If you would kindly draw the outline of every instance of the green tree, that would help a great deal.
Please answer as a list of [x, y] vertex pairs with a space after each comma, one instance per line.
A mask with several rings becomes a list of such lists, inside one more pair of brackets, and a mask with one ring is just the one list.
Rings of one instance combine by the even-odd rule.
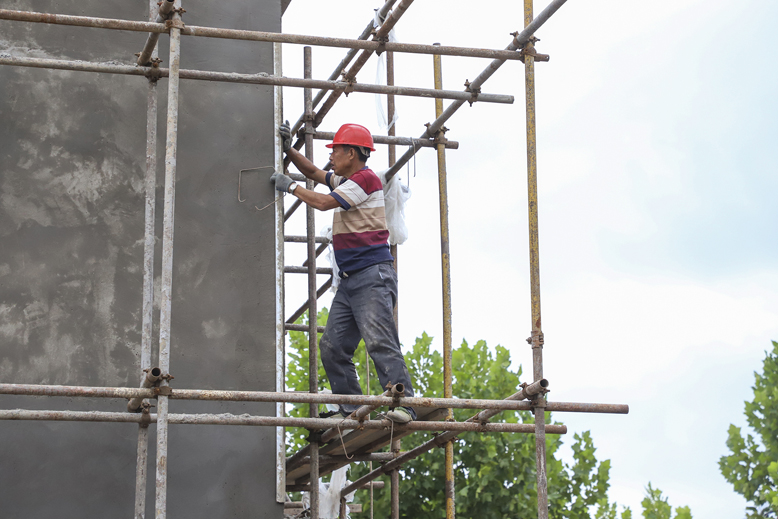
[[[668, 502], [668, 498], [663, 497], [661, 490], [653, 488], [650, 481], [645, 490], [646, 494], [641, 503], [643, 510], [642, 514], [645, 519], [671, 519], [672, 511], [672, 507]], [[676, 507], [673, 519], [692, 519], [689, 507]]]
[[772, 341], [773, 351], [766, 353], [762, 373], [755, 372], [754, 397], [752, 401], [745, 403], [745, 413], [749, 426], [756, 435], [749, 433], [744, 437], [739, 427], [730, 425], [726, 444], [732, 454], [720, 458], [719, 466], [724, 477], [733, 485], [736, 492], [744, 496], [751, 503], [746, 509], [750, 519], [778, 517], [778, 342]]

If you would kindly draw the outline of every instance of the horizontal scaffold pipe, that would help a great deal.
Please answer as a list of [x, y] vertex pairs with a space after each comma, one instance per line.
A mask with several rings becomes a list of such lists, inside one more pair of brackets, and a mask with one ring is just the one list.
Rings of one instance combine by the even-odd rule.
[[[276, 402], [390, 406], [394, 405], [394, 399], [375, 395], [343, 395], [320, 393], [316, 394], [304, 393], [216, 390], [172, 389], [164, 388], [170, 399], [189, 400]], [[2, 383], [0, 387], [0, 394], [39, 396], [116, 398], [130, 399], [135, 397], [154, 398], [161, 392], [159, 388], [137, 388], [12, 384]], [[489, 409], [502, 411], [533, 410], [532, 403], [515, 399], [497, 400], [444, 398], [402, 397], [397, 405], [404, 406], [442, 408]], [[589, 412], [627, 414], [629, 410], [628, 405], [554, 402], [547, 402], [546, 407], [547, 411]], [[308, 331], [307, 325], [299, 325], [302, 331]], [[286, 328], [291, 330], [293, 325], [286, 324]]]
[[[438, 143], [433, 139], [429, 139], [423, 140], [415, 138], [391, 136], [374, 135], [372, 136], [374, 143], [379, 144], [402, 145], [406, 146], [427, 147], [432, 148], [436, 147]], [[317, 132], [313, 133], [313, 138], [319, 140], [333, 140], [335, 132]], [[443, 144], [448, 149], [459, 149], [459, 142], [446, 140]]]
[[[411, 97], [436, 98], [504, 104], [512, 104], [515, 98], [511, 95], [493, 94], [478, 94], [477, 98], [468, 92], [430, 89], [412, 87], [349, 83], [341, 81], [318, 80], [272, 76], [264, 73], [254, 74], [246, 74], [180, 69], [179, 74], [180, 79], [263, 85], [315, 88], [345, 92], [388, 94]], [[21, 66], [26, 67], [139, 76], [150, 77], [169, 77], [169, 69], [130, 66], [111, 63], [96, 63], [79, 61], [18, 57], [0, 55], [0, 65]]]
[[[287, 235], [283, 238], [285, 242], [300, 243], [307, 243], [307, 237], [305, 236], [291, 235]], [[315, 243], [330, 244], [331, 240], [325, 237], [318, 236], [314, 238]]]
[[[181, 35], [263, 42], [275, 42], [306, 45], [369, 50], [379, 53], [386, 51], [407, 53], [457, 56], [509, 60], [521, 60], [520, 53], [497, 49], [459, 47], [373, 41], [374, 40], [351, 39], [257, 31], [240, 30], [189, 25], [181, 29]], [[43, 13], [0, 9], [0, 19], [40, 23], [157, 33], [166, 33], [170, 30], [165, 25], [149, 22]]]
[[[523, 48], [534, 34], [567, 0], [552, 0], [550, 4], [525, 28], [515, 36], [511, 44], [506, 47], [506, 51], [516, 51]], [[465, 102], [458, 100], [451, 103], [439, 117], [429, 125], [420, 138], [425, 139], [433, 138], [444, 125]], [[489, 79], [506, 61], [500, 58], [491, 62], [468, 86], [468, 91], [478, 91], [483, 83]], [[393, 166], [386, 173], [387, 180], [391, 178], [414, 156], [418, 148], [414, 146], [401, 156]]]
[[[298, 274], [306, 274], [310, 271], [307, 267], [291, 266], [287, 266], [283, 268], [285, 273]], [[319, 267], [315, 269], [317, 274], [321, 274], [332, 275], [334, 269], [327, 267]]]
[[[284, 327], [286, 331], [293, 331], [308, 332], [309, 330], [308, 325], [297, 324], [293, 324], [285, 323]], [[317, 330], [319, 334], [325, 331], [325, 326], [319, 326]]]
[[[337, 428], [341, 430], [352, 429], [369, 429], [403, 431], [432, 431], [437, 432], [446, 431], [469, 432], [504, 432], [532, 434], [535, 430], [534, 424], [514, 423], [436, 422], [417, 421], [401, 424], [396, 424], [387, 419], [381, 420], [357, 420], [321, 418], [306, 418], [224, 414], [168, 414], [168, 423], [180, 425], [229, 425], [299, 427], [314, 430]], [[69, 411], [29, 410], [15, 409], [13, 410], [0, 410], [0, 420], [63, 421], [92, 422], [147, 423], [156, 423], [157, 414], [150, 415], [91, 411]], [[563, 425], [547, 425], [545, 429], [547, 434], [567, 434], [567, 428]]]

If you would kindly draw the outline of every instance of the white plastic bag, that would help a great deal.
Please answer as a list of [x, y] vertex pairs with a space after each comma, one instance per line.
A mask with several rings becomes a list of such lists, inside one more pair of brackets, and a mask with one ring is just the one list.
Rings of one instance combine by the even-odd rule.
[[399, 175], [392, 177], [387, 186], [386, 179], [386, 170], [378, 174], [384, 188], [384, 194], [385, 210], [387, 227], [389, 231], [389, 243], [392, 245], [399, 245], [404, 243], [408, 237], [408, 230], [405, 221], [405, 216], [404, 211], [405, 205], [411, 196], [410, 188], [402, 182]]
[[[388, 118], [384, 106], [384, 96], [376, 93], [375, 98], [377, 121], [379, 126], [384, 133], [388, 133], [389, 129], [395, 124], [399, 117], [396, 107], [391, 121], [387, 121]], [[377, 63], [375, 84], [380, 85], [386, 85], [387, 81], [386, 64], [385, 52], [378, 55]], [[388, 40], [391, 42], [397, 42], [397, 40], [394, 27], [388, 34]], [[376, 10], [374, 20], [374, 27], [378, 28], [382, 25], [382, 21], [378, 18], [378, 12]]]
[[333, 278], [332, 285], [330, 289], [333, 293], [337, 292], [340, 280], [339, 269], [335, 258], [334, 249], [332, 241], [332, 226], [325, 226], [320, 232], [320, 236], [328, 238], [330, 242], [327, 249], [327, 257], [333, 271]]
[[[351, 483], [346, 478], [348, 466], [345, 466], [332, 472], [330, 483], [325, 483], [319, 482], [319, 515], [320, 519], [339, 519], [340, 497], [342, 489]], [[303, 509], [310, 509], [310, 497], [308, 492], [304, 492], [302, 497]], [[354, 492], [347, 495], [345, 499], [347, 503], [353, 502], [354, 496]], [[349, 519], [350, 515], [347, 507], [346, 516]]]

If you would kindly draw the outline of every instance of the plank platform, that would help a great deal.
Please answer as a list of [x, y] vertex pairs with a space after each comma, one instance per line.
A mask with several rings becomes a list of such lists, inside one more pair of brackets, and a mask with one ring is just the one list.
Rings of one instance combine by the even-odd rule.
[[[319, 451], [320, 455], [342, 456], [346, 454], [350, 456], [356, 454], [368, 454], [379, 450], [386, 446], [393, 440], [399, 439], [414, 432], [409, 430], [403, 430], [402, 425], [395, 425], [393, 433], [391, 429], [368, 429], [362, 430], [356, 429], [344, 430], [341, 436], [337, 436], [327, 444], [320, 446]], [[304, 459], [310, 455], [310, 446], [306, 446], [287, 459], [286, 485], [300, 485], [310, 483], [310, 462]], [[417, 421], [438, 421], [444, 419], [447, 413], [447, 409], [433, 408], [416, 408]], [[321, 462], [319, 472], [321, 477], [349, 463], [348, 460], [338, 461]]]

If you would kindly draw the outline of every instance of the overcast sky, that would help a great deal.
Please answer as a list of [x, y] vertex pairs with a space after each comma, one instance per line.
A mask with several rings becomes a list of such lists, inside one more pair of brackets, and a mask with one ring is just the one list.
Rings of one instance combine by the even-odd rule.
[[[778, 206], [773, 202], [778, 188], [778, 30], [778, 3], [768, 0], [656, 0], [649, 2], [606, 0], [570, 0], [539, 32], [538, 52], [550, 54], [550, 62], [536, 64], [541, 277], [545, 370], [553, 400], [629, 403], [630, 415], [554, 415], [573, 432], [591, 430], [600, 459], [612, 459], [610, 498], [637, 511], [647, 482], [664, 491], [673, 506], [690, 505], [695, 518], [742, 517], [745, 503], [719, 473], [717, 462], [724, 453], [728, 424], [744, 425], [743, 405], [771, 339], [778, 339], [778, 240]], [[528, 248], [523, 64], [510, 61], [483, 87], [484, 92], [515, 95], [515, 105], [466, 105], [447, 123], [449, 139], [460, 141], [460, 150], [448, 151], [454, 342], [483, 340], [510, 348], [516, 365], [531, 366]], [[434, 152], [424, 149], [403, 175], [414, 193], [407, 208], [410, 239], [400, 249], [400, 335], [406, 345], [423, 332], [442, 338], [437, 179]], [[400, 42], [504, 48], [522, 25], [521, 1], [414, 2], [396, 28]], [[354, 38], [360, 33], [381, 2], [293, 0], [284, 17], [284, 32]], [[358, 122], [380, 134], [373, 95], [355, 93], [339, 102], [320, 128], [332, 132], [343, 122]], [[433, 101], [398, 97], [398, 135], [418, 137], [434, 116]], [[432, 57], [396, 54], [396, 84], [432, 88]], [[490, 62], [484, 59], [443, 57], [444, 89], [460, 90]], [[345, 51], [313, 48], [315, 78], [326, 79]], [[302, 77], [302, 47], [284, 45], [284, 75]], [[302, 110], [302, 91], [289, 88], [284, 91], [286, 116], [295, 121]], [[373, 57], [358, 78], [363, 83], [375, 82], [376, 61]], [[387, 167], [383, 146], [368, 163], [376, 172]], [[291, 311], [305, 298], [303, 285], [295, 298], [292, 283], [286, 297]], [[326, 162], [325, 142], [317, 142], [317, 164]], [[329, 214], [318, 214], [317, 228], [331, 223]], [[536, 14], [547, 4], [536, 2]]]

